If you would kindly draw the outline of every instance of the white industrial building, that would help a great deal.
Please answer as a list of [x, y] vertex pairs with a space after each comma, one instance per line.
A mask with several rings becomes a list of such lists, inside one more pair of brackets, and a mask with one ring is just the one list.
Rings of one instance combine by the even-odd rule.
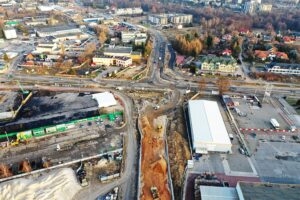
[[222, 117], [218, 106], [217, 102], [213, 101], [203, 100], [190, 100], [188, 103], [188, 109], [191, 135], [191, 139], [192, 145], [194, 152], [204, 154], [202, 153], [215, 152], [231, 152], [232, 145], [227, 131]]
[[120, 8], [115, 10], [115, 15], [133, 15], [142, 14], [143, 12], [142, 8], [140, 7], [135, 7], [133, 8]]

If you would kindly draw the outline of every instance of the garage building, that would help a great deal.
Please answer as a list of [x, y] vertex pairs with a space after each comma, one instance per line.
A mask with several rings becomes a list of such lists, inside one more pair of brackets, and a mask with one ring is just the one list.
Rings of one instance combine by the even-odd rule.
[[218, 106], [217, 102], [213, 101], [203, 100], [190, 100], [188, 103], [188, 108], [191, 137], [192, 145], [194, 152], [204, 154], [210, 152], [226, 152], [224, 153], [230, 152], [231, 154], [231, 149], [232, 145], [227, 131], [222, 117]]

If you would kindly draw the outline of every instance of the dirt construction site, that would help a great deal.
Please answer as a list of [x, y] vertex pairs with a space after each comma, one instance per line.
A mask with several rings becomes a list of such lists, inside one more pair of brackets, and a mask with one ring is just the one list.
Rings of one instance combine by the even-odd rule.
[[[164, 136], [166, 120], [166, 116], [162, 116], [155, 119], [145, 116], [143, 116], [141, 122], [142, 130], [143, 134], [142, 143], [142, 152], [141, 171], [142, 175], [141, 180], [141, 185], [142, 189], [141, 194], [141, 200], [147, 200], [160, 199], [167, 200], [171, 199], [170, 190], [168, 184], [168, 175], [167, 162], [165, 158], [165, 149]], [[157, 192], [153, 191], [157, 188]]]

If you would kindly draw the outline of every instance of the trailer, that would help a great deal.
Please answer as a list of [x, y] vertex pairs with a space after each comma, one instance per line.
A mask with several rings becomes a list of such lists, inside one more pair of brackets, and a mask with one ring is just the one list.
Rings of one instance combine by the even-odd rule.
[[276, 130], [280, 128], [280, 124], [278, 122], [275, 118], [271, 118], [270, 121], [270, 122], [272, 125]]

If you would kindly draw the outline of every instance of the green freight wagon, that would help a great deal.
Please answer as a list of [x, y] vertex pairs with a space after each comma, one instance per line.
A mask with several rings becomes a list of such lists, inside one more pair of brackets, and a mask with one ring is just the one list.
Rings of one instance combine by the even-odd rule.
[[52, 127], [45, 128], [46, 135], [47, 134], [49, 134], [57, 132], [57, 130], [56, 126], [52, 126]]
[[59, 124], [61, 125], [56, 125], [56, 127], [57, 131], [62, 132], [67, 130], [65, 129], [67, 129], [65, 124]]
[[42, 136], [45, 135], [45, 131], [44, 128], [35, 128], [37, 129], [32, 129], [33, 136], [36, 137]]

